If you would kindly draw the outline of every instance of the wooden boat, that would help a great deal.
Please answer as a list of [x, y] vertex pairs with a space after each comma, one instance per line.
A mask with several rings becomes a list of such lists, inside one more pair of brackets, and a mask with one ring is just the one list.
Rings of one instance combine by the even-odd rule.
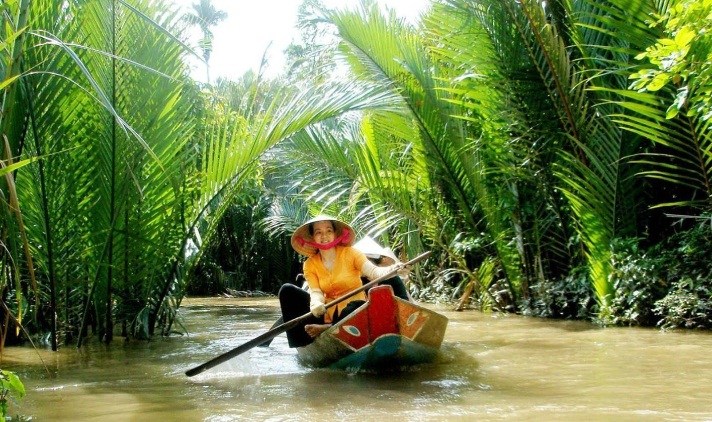
[[448, 320], [446, 317], [426, 308], [394, 296], [392, 288], [388, 284], [369, 289], [367, 302], [345, 318], [325, 331], [311, 344], [297, 349], [299, 362], [307, 366], [349, 370], [354, 372], [364, 370], [398, 370], [404, 367], [433, 361], [438, 352], [444, 336]]

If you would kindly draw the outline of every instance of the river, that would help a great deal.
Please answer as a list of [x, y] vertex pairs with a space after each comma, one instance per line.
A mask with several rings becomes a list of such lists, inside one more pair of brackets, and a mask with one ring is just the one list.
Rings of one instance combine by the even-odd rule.
[[189, 335], [127, 342], [118, 339], [108, 346], [91, 341], [80, 350], [66, 346], [58, 352], [22, 347], [5, 348], [0, 367], [18, 373], [28, 393], [18, 404], [10, 403], [10, 414], [37, 421], [226, 421], [247, 420], [274, 421], [359, 421], [523, 420], [570, 421], [574, 420], [712, 421], [712, 333], [629, 328], [601, 328], [582, 322], [545, 320], [512, 315], [454, 312], [442, 307], [436, 308], [450, 319], [441, 354], [436, 362], [407, 371], [388, 374], [359, 374], [302, 368], [281, 334], [268, 348], [256, 348], [194, 377], [185, 377], [184, 372], [266, 331], [279, 316], [276, 299], [186, 299], [178, 314]]

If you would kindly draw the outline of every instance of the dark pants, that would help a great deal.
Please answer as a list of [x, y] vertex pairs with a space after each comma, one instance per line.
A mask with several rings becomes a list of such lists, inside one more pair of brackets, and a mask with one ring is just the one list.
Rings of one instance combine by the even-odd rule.
[[[278, 295], [284, 322], [300, 317], [310, 312], [309, 306], [310, 302], [310, 296], [308, 292], [293, 284], [287, 283], [281, 286]], [[318, 318], [312, 315], [301, 323], [286, 332], [289, 347], [303, 347], [314, 341], [306, 332], [304, 327], [308, 324], [324, 324], [324, 317]]]
[[[278, 294], [284, 322], [300, 317], [310, 312], [309, 306], [310, 302], [310, 296], [308, 292], [292, 284], [288, 283], [281, 287]], [[312, 315], [304, 321], [286, 332], [289, 347], [303, 347], [313, 342], [313, 339], [305, 332], [305, 326], [309, 324], [325, 324], [324, 317], [318, 318]], [[348, 315], [365, 302], [361, 300], [353, 300], [343, 309], [341, 313], [337, 311], [332, 322], [334, 324]]]
[[[309, 306], [310, 302], [310, 297], [309, 292], [291, 283], [286, 283], [280, 287], [278, 295], [284, 322], [300, 317], [310, 312]], [[313, 342], [313, 340], [306, 332], [304, 327], [309, 324], [324, 324], [324, 318], [311, 316], [301, 323], [286, 332], [289, 347], [303, 347]], [[381, 285], [390, 285], [394, 291], [394, 295], [405, 300], [409, 300], [405, 285], [399, 276], [394, 277], [380, 282]], [[339, 315], [338, 311], [334, 316], [333, 321], [334, 325], [364, 303], [364, 301], [358, 300], [354, 300], [345, 307]], [[364, 285], [369, 280], [363, 279]]]

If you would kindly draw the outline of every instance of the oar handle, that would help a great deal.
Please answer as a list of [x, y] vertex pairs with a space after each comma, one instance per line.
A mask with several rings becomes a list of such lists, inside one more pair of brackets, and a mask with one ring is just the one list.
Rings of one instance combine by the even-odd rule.
[[[257, 346], [298, 325], [303, 321], [309, 318], [312, 314], [310, 312], [286, 322], [252, 339], [245, 343], [204, 363], [185, 372], [187, 376], [191, 377], [220, 364], [249, 350]], [[358, 288], [326, 304], [325, 307], [329, 308], [375, 285], [384, 280], [391, 278], [397, 273], [398, 269], [394, 269], [388, 273], [374, 280], [369, 282]], [[416, 263], [430, 256], [431, 252], [427, 251], [404, 263], [403, 266], [408, 266]]]

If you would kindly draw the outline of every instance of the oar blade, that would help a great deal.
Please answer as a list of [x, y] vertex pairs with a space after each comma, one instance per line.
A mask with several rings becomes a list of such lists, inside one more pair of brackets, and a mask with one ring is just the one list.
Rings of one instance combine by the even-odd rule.
[[278, 335], [292, 328], [301, 322], [305, 315], [282, 324], [248, 341], [233, 349], [206, 362], [185, 372], [186, 375], [190, 377], [194, 376], [237, 356], [272, 339]]

